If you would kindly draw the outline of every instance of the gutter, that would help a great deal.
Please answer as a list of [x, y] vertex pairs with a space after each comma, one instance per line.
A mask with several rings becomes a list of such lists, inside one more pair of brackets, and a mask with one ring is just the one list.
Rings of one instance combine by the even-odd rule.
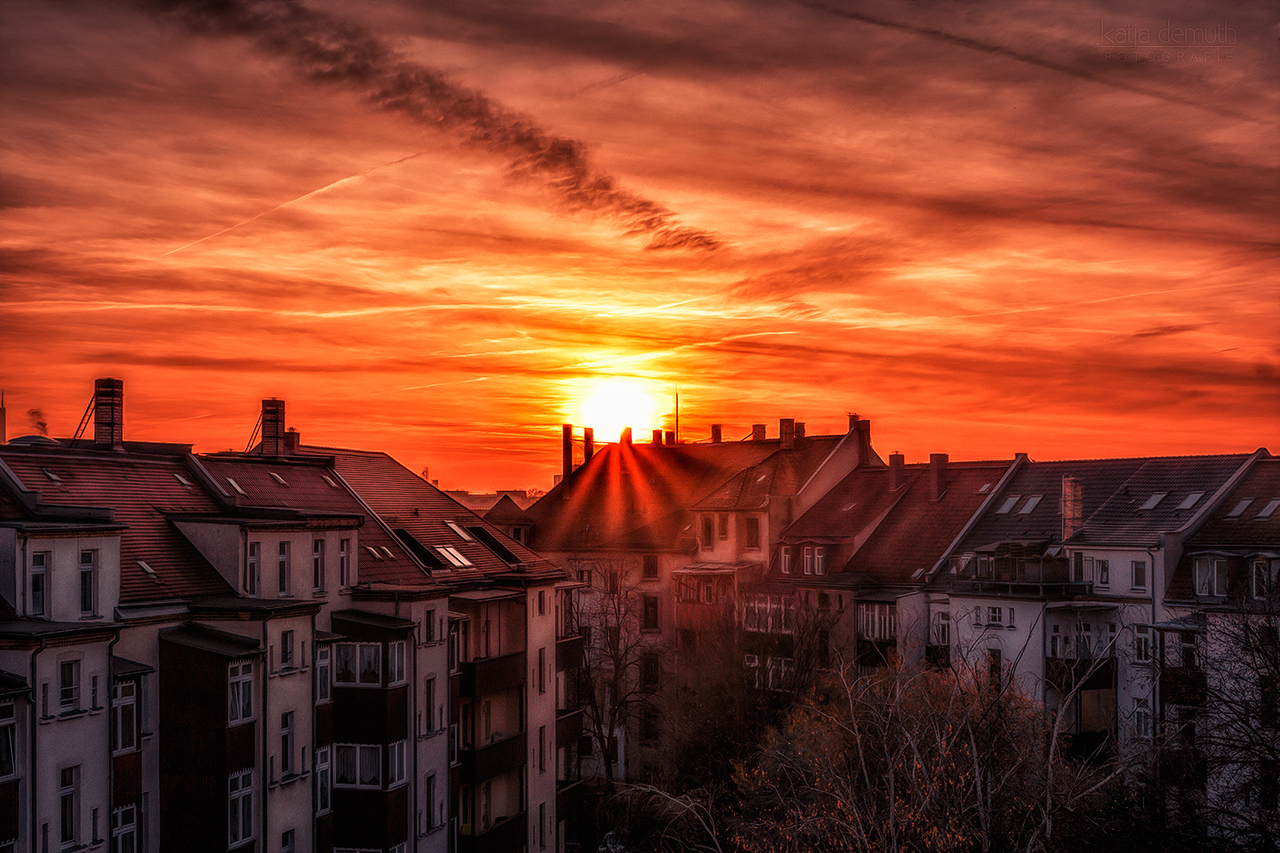
[[38, 709], [40, 700], [37, 677], [37, 657], [46, 647], [47, 637], [41, 636], [39, 647], [32, 652], [30, 667], [30, 674], [32, 689], [32, 696], [30, 716], [29, 737], [30, 742], [28, 784], [30, 807], [30, 837], [29, 850], [37, 849], [37, 831], [38, 825], [37, 798], [32, 790], [37, 777], [36, 770], [38, 766], [38, 740], [37, 736], [38, 720]]

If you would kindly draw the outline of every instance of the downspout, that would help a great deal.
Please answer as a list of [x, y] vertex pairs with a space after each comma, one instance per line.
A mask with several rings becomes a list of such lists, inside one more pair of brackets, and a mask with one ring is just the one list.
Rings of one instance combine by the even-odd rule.
[[20, 531], [20, 535], [22, 544], [21, 549], [22, 564], [21, 577], [21, 592], [17, 597], [21, 605], [20, 613], [24, 616], [29, 616], [29, 611], [27, 601], [28, 575], [29, 568], [28, 563], [29, 556], [28, 551], [29, 539], [25, 532]]
[[30, 667], [30, 675], [33, 694], [32, 695], [29, 734], [30, 745], [29, 754], [30, 769], [28, 775], [28, 791], [30, 802], [30, 850], [35, 851], [37, 847], [37, 831], [38, 827], [37, 798], [34, 789], [36, 781], [37, 755], [37, 732], [38, 722], [37, 709], [40, 698], [37, 686], [37, 657], [46, 647], [47, 638], [41, 636], [39, 647], [32, 652]]
[[[267, 643], [267, 625], [269, 620], [264, 618], [262, 624], [262, 647], [267, 653], [264, 657], [265, 664], [262, 668], [262, 708], [261, 745], [264, 770], [270, 767], [270, 760], [268, 755], [267, 726], [269, 718], [268, 709], [268, 700], [269, 668], [271, 664], [270, 653], [270, 648]], [[268, 774], [263, 774], [262, 784], [261, 835], [263, 849], [267, 847], [268, 807], [268, 796], [270, 780]]]
[[[114, 808], [114, 746], [112, 742], [115, 730], [111, 715], [114, 693], [115, 681], [112, 664], [114, 648], [121, 638], [118, 629], [108, 644], [107, 651], [107, 675], [106, 679], [107, 689], [104, 699], [108, 712], [108, 721], [109, 731], [107, 741], [107, 802], [108, 806], [106, 828], [108, 843], [111, 835], [111, 818]], [[135, 741], [140, 749], [140, 738]], [[135, 726], [137, 723], [137, 716], [135, 712]]]

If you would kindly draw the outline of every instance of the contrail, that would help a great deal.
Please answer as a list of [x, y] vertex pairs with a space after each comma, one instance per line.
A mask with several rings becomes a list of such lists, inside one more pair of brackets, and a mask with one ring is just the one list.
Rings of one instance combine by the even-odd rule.
[[648, 237], [648, 249], [714, 250], [724, 243], [712, 232], [680, 224], [677, 215], [665, 206], [618, 186], [616, 179], [593, 166], [581, 141], [556, 135], [482, 93], [459, 85], [441, 72], [405, 58], [359, 25], [302, 6], [295, 0], [149, 0], [152, 5], [174, 15], [193, 33], [245, 36], [254, 39], [261, 50], [289, 60], [298, 74], [313, 82], [342, 86], [361, 94], [370, 106], [397, 114], [425, 127], [444, 131], [474, 147], [508, 158], [508, 170], [515, 176], [542, 182], [553, 190], [568, 209], [591, 212], [614, 222], [624, 234]]
[[285, 207], [321, 194], [340, 186], [355, 182], [376, 171], [414, 159], [423, 155], [423, 151], [381, 165], [370, 169], [356, 175], [338, 180], [318, 189], [277, 205], [250, 218], [237, 223], [215, 233], [199, 239], [164, 253], [161, 257], [166, 257], [211, 239], [215, 238], [259, 219]]

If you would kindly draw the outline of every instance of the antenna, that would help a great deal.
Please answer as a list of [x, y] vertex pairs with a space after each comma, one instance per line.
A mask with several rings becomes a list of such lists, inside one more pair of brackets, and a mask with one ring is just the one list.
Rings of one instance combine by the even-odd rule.
[[246, 446], [244, 453], [248, 454], [253, 445], [255, 439], [259, 437], [260, 432], [262, 425], [262, 414], [260, 413]]

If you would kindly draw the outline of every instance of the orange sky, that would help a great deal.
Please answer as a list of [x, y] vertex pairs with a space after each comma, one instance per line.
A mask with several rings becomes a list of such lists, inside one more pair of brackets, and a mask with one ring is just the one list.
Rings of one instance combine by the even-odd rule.
[[801, 2], [614, 0], [536, 2], [311, 0], [302, 3], [6, 0], [0, 14], [0, 385], [6, 392], [10, 437], [43, 420], [55, 436], [73, 433], [99, 375], [125, 379], [127, 438], [194, 442], [201, 451], [245, 446], [263, 396], [286, 398], [289, 422], [311, 443], [385, 449], [448, 488], [547, 487], [559, 463], [559, 423], [581, 419], [583, 391], [599, 378], [629, 377], [667, 400], [679, 386], [682, 436], [701, 439], [717, 421], [733, 439], [784, 416], [808, 422], [809, 433], [843, 431], [849, 410], [872, 419], [875, 447], [918, 461], [940, 450], [957, 458], [1060, 457], [1280, 450], [1280, 20], [1275, 2], [1133, 4], [900, 0]]

